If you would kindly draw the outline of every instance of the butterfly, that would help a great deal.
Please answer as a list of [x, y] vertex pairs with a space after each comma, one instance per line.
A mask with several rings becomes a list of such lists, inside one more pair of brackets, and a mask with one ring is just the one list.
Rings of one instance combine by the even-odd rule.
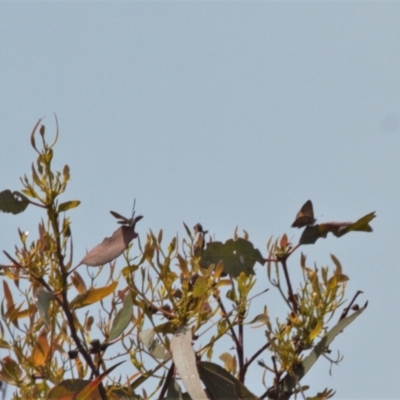
[[312, 225], [317, 221], [314, 217], [313, 206], [311, 200], [308, 200], [302, 207], [298, 213], [297, 214], [295, 220], [292, 225], [292, 227], [295, 227], [300, 228], [306, 226]]

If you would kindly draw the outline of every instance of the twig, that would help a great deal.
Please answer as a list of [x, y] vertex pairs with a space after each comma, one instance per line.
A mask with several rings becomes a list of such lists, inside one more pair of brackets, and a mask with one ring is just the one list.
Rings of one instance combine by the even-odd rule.
[[284, 273], [288, 288], [288, 295], [289, 299], [293, 306], [294, 311], [297, 313], [298, 309], [298, 307], [297, 302], [293, 293], [292, 286], [291, 284], [289, 275], [286, 261], [287, 259], [287, 257], [286, 257], [279, 261], [281, 261], [284, 272]]
[[171, 366], [168, 372], [164, 383], [159, 396], [158, 399], [158, 400], [162, 400], [164, 397], [167, 391], [171, 381], [174, 375], [175, 369], [175, 365], [172, 361]]
[[338, 322], [345, 318], [353, 305], [353, 304], [358, 296], [364, 292], [360, 291], [357, 291], [350, 303], [349, 306], [344, 309], [340, 317]]

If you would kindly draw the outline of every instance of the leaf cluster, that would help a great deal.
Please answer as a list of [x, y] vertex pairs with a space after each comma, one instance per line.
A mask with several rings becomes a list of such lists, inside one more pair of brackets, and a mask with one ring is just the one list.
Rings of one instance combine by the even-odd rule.
[[[337, 257], [331, 255], [334, 269], [309, 267], [305, 255], [301, 255], [299, 264], [304, 277], [298, 288], [293, 288], [287, 262], [300, 245], [313, 243], [330, 231], [339, 237], [351, 231], [370, 231], [371, 213], [354, 223], [307, 225], [297, 246], [292, 246], [285, 234], [277, 240], [268, 240], [266, 256], [252, 244], [246, 231], [241, 238], [235, 230], [232, 238], [224, 242], [207, 239], [207, 233], [199, 223], [192, 230], [184, 223], [184, 238], [174, 237], [165, 243], [162, 230], [156, 234], [151, 231], [142, 240], [135, 231], [135, 225], [144, 217], [136, 215], [133, 207], [131, 219], [111, 210], [121, 227], [91, 250], [74, 266], [73, 259], [72, 232], [68, 212], [81, 204], [76, 200], [60, 201], [70, 178], [70, 170], [67, 165], [60, 171], [53, 172], [52, 162], [58, 135], [50, 146], [46, 141], [45, 128], [40, 119], [31, 133], [31, 143], [38, 156], [29, 176], [21, 178], [22, 191], [3, 190], [0, 194], [0, 210], [16, 214], [25, 211], [29, 205], [42, 209], [46, 215], [38, 224], [37, 238], [29, 243], [27, 233], [19, 230], [20, 243], [13, 255], [5, 251], [9, 264], [0, 266], [4, 298], [1, 302], [0, 347], [9, 353], [0, 361], [0, 379], [16, 388], [13, 399], [45, 398], [50, 399], [172, 399], [176, 398], [285, 399], [304, 394], [307, 388], [299, 383], [321, 355], [334, 365], [341, 359], [331, 360], [329, 345], [365, 308], [355, 304], [358, 293], [344, 309], [347, 277]], [[254, 294], [256, 263], [264, 266], [271, 286], [287, 307], [287, 314], [273, 322], [269, 315], [267, 290]], [[266, 391], [256, 396], [245, 384], [250, 368], [257, 368]], [[259, 348], [250, 355], [245, 341], [258, 333]], [[309, 399], [327, 399], [335, 393], [327, 389]], [[116, 259], [123, 254], [125, 265], [117, 269]], [[331, 322], [339, 311], [338, 322]], [[124, 362], [124, 372], [117, 368]], [[249, 319], [250, 311], [258, 316]], [[265, 303], [260, 307], [255, 298]]]

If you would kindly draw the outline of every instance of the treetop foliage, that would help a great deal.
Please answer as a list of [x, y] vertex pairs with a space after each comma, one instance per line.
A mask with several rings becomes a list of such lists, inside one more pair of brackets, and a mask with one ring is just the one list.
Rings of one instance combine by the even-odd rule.
[[[300, 255], [302, 279], [296, 290], [292, 285], [288, 260], [301, 245], [314, 244], [330, 232], [338, 238], [352, 231], [372, 232], [370, 224], [376, 213], [370, 213], [354, 222], [330, 222], [316, 224], [312, 202], [308, 200], [299, 211], [292, 226], [303, 229], [299, 243], [293, 246], [285, 233], [280, 238], [268, 240], [265, 254], [254, 246], [246, 231], [240, 238], [237, 232], [225, 242], [213, 241], [200, 223], [191, 229], [184, 223], [185, 237], [181, 240], [175, 237], [165, 243], [162, 230], [156, 234], [150, 230], [144, 239], [139, 236], [134, 227], [144, 217], [135, 213], [135, 203], [130, 219], [110, 210], [120, 226], [84, 256], [78, 263], [74, 263], [70, 213], [81, 204], [77, 199], [60, 202], [60, 196], [66, 192], [71, 170], [67, 164], [62, 171], [53, 171], [52, 164], [59, 129], [52, 144], [48, 144], [44, 124], [39, 120], [32, 131], [31, 144], [38, 156], [29, 175], [21, 178], [23, 188], [19, 191], [3, 190], [0, 194], [0, 211], [17, 215], [32, 205], [44, 211], [38, 226], [37, 238], [28, 243], [28, 234], [18, 229], [20, 241], [14, 252], [3, 250], [9, 264], [0, 265], [4, 297], [1, 302], [0, 347], [5, 354], [0, 361], [0, 380], [14, 388], [13, 399], [156, 399], [286, 399], [299, 396], [310, 399], [326, 399], [335, 395], [332, 389], [308, 396], [309, 388], [300, 382], [321, 355], [333, 365], [340, 363], [341, 357], [331, 359], [329, 346], [336, 337], [365, 310], [367, 303], [360, 307], [356, 302], [359, 290], [348, 304], [345, 299], [347, 277], [337, 257], [331, 255], [333, 267], [309, 268], [305, 254]], [[288, 309], [286, 315], [271, 321], [267, 305], [272, 294], [281, 299]], [[257, 277], [254, 267], [257, 263], [265, 268], [270, 287], [258, 293], [253, 293]], [[253, 378], [257, 372], [263, 392], [255, 394], [246, 383], [250, 367]], [[260, 345], [251, 355], [246, 344], [249, 336]], [[116, 258], [125, 260], [122, 269], [116, 266]]]

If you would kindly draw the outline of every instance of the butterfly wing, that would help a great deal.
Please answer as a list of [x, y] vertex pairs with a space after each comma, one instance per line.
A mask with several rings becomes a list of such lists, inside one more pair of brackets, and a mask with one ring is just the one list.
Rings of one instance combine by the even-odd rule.
[[296, 227], [299, 228], [310, 225], [313, 225], [316, 221], [314, 217], [313, 206], [311, 200], [308, 200], [302, 207], [296, 216], [295, 220], [292, 225], [292, 227]]

